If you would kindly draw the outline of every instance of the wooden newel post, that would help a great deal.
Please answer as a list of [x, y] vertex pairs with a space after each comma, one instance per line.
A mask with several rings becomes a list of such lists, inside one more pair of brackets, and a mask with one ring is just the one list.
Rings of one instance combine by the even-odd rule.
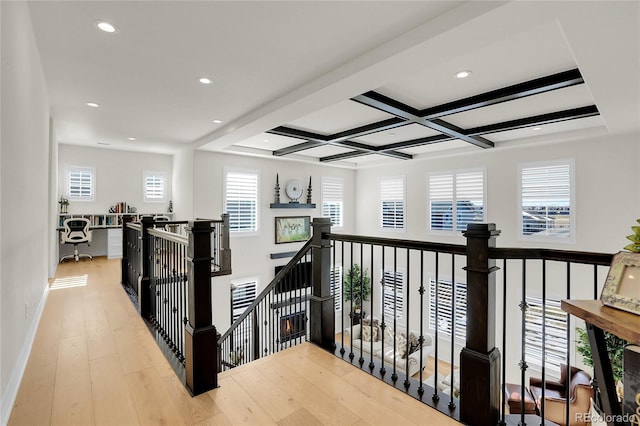
[[495, 265], [495, 260], [489, 258], [489, 249], [495, 246], [495, 239], [500, 233], [494, 224], [469, 224], [467, 230], [463, 235], [467, 238], [466, 254], [467, 258], [466, 274], [467, 278], [467, 308], [466, 345], [463, 349], [460, 356], [460, 422], [471, 425], [495, 425], [499, 422], [500, 404], [500, 378], [499, 374], [500, 358], [499, 349], [495, 347], [496, 305], [496, 289], [494, 272], [498, 269]]
[[[143, 318], [147, 318], [153, 314], [153, 303], [155, 296], [152, 289], [150, 275], [151, 270], [152, 254], [151, 239], [148, 231], [153, 225], [153, 217], [149, 216], [144, 216], [141, 220], [142, 235], [141, 246], [141, 279], [138, 279], [138, 298], [140, 313]], [[132, 282], [131, 285], [137, 285]]]
[[323, 238], [323, 234], [331, 233], [331, 218], [314, 218], [312, 223], [313, 227], [312, 248], [312, 294], [310, 302], [310, 341], [329, 351], [335, 349], [335, 327], [334, 298], [331, 294], [331, 277], [330, 273], [331, 263], [331, 245], [328, 239]]
[[218, 352], [217, 347], [217, 330], [212, 324], [211, 264], [211, 234], [212, 230], [210, 221], [190, 221], [187, 228], [188, 240], [187, 256], [189, 321], [185, 326], [185, 363], [186, 383], [187, 387], [193, 395], [197, 395], [217, 387]]

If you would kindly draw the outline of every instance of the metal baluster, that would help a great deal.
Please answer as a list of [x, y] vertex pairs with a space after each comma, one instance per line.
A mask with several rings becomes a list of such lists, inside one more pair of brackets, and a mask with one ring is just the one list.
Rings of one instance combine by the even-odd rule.
[[374, 293], [373, 276], [374, 266], [373, 262], [374, 258], [374, 246], [372, 243], [370, 246], [370, 268], [371, 274], [369, 286], [370, 288], [370, 301], [371, 323], [370, 325], [372, 330], [371, 335], [372, 335], [371, 342], [370, 358], [369, 367], [370, 373], [372, 373], [375, 367], [374, 358], [373, 353], [374, 355], [373, 345], [374, 341], [373, 334], [373, 313], [374, 309], [373, 307]]
[[365, 271], [364, 272], [363, 251], [363, 245], [364, 244], [360, 243], [360, 252], [359, 256], [360, 270], [360, 279], [358, 285], [358, 292], [360, 304], [360, 317], [361, 337], [360, 352], [360, 356], [358, 360], [360, 368], [364, 363], [363, 350], [364, 342], [362, 339], [362, 330], [364, 318], [364, 310], [363, 283]]
[[501, 360], [502, 366], [502, 387], [503, 391], [501, 393], [501, 425], [505, 425], [505, 406], [506, 402], [505, 399], [506, 373], [506, 332], [507, 324], [506, 320], [507, 294], [507, 259], [503, 259], [503, 297], [502, 320], [503, 327], [502, 328], [502, 351], [504, 355]]
[[450, 410], [454, 409], [456, 405], [454, 401], [454, 390], [453, 386], [454, 382], [453, 378], [455, 370], [455, 353], [454, 344], [456, 333], [455, 320], [455, 316], [457, 312], [456, 305], [456, 290], [455, 267], [455, 256], [453, 253], [451, 256], [451, 301], [452, 305], [451, 320], [451, 346], [450, 348], [451, 352], [450, 371], [451, 375], [450, 386], [450, 400], [448, 406]]
[[[546, 304], [547, 300], [546, 295], [546, 261], [544, 258], [542, 261], [542, 342], [541, 346], [542, 358], [542, 369], [541, 374], [542, 378], [541, 401], [541, 412], [540, 416], [541, 420], [541, 425], [544, 426], [545, 410], [546, 376]], [[520, 399], [524, 399], [524, 397]]]
[[[384, 340], [386, 333], [386, 324], [384, 308], [385, 289], [384, 280], [384, 270], [383, 268], [382, 273], [381, 285], [382, 315], [381, 322], [382, 338], [381, 345], [384, 349]], [[385, 364], [385, 357], [382, 355], [381, 360], [380, 374], [383, 378], [386, 373]], [[385, 263], [385, 246], [381, 244], [381, 264], [384, 268]], [[372, 278], [373, 276], [373, 270], [372, 272]], [[395, 344], [394, 346], [394, 352], [395, 350]]]
[[393, 371], [391, 377], [392, 381], [395, 383], [398, 379], [396, 368], [396, 352], [395, 348], [397, 348], [397, 287], [396, 283], [397, 269], [397, 248], [393, 247], [393, 290], [394, 301], [393, 308], [393, 333], [394, 337], [393, 342], [394, 342], [393, 357]]
[[419, 346], [420, 354], [419, 378], [418, 394], [421, 400], [424, 394], [423, 379], [423, 369], [425, 366], [422, 361], [423, 359], [423, 345], [425, 340], [424, 335], [424, 295], [425, 291], [424, 282], [424, 251], [420, 250], [420, 286], [419, 290], [420, 298], [420, 342], [419, 340], [420, 348]]
[[439, 289], [440, 285], [439, 270], [439, 256], [440, 252], [435, 251], [435, 304], [434, 327], [434, 377], [434, 392], [431, 399], [435, 402], [439, 401], [440, 397], [439, 398], [437, 383], [439, 355], [438, 356], [439, 348], [439, 317], [440, 313], [439, 302]]
[[[405, 375], [404, 388], [408, 390], [410, 386], [409, 363], [409, 353], [410, 347], [409, 343], [410, 327], [409, 318], [410, 320], [410, 252], [407, 248], [406, 253], [407, 260], [406, 258], [406, 292], [403, 288], [404, 293], [406, 296], [405, 302], [406, 310], [406, 335], [407, 339], [406, 344], [406, 357], [405, 362], [406, 368]], [[420, 357], [419, 364], [419, 369], [420, 369], [422, 362]], [[418, 340], [421, 341], [422, 339], [422, 334]]]
[[[526, 311], [528, 307], [526, 300], [526, 259], [522, 259], [522, 291], [520, 307], [521, 311], [521, 360], [519, 364], [521, 371], [521, 393], [525, 386], [525, 377], [528, 366], [526, 362], [525, 353], [526, 341], [525, 343], [526, 325]], [[524, 398], [521, 398], [521, 402], [520, 425], [524, 426], [526, 425], [525, 416], [525, 411], [524, 407], [525, 405]]]

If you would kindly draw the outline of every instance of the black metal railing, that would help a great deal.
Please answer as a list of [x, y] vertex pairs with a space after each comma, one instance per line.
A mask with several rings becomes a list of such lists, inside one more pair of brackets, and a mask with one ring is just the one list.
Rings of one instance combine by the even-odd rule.
[[212, 323], [211, 277], [231, 274], [231, 254], [228, 235], [228, 215], [224, 214], [221, 220], [170, 221], [156, 220], [152, 217], [143, 217], [141, 223], [132, 223], [130, 217], [124, 218], [122, 273], [122, 284], [130, 295], [142, 317], [146, 320], [155, 334], [158, 345], [191, 392], [195, 395], [217, 387], [217, 352], [216, 348], [217, 332]]
[[184, 328], [188, 321], [187, 286], [188, 282], [187, 265], [187, 256], [188, 238], [159, 228], [149, 229], [151, 263], [152, 267], [150, 280], [151, 292], [153, 296], [152, 312], [148, 319], [168, 346], [180, 363], [184, 364], [185, 360], [184, 345]]
[[[222, 369], [232, 368], [308, 340], [331, 351], [344, 360], [465, 424], [538, 424], [544, 420], [562, 424], [573, 424], [576, 414], [567, 397], [559, 419], [546, 408], [545, 394], [547, 381], [558, 377], [561, 365], [573, 366], [575, 320], [556, 309], [550, 322], [550, 308], [558, 308], [560, 299], [596, 299], [601, 292], [612, 254], [530, 248], [495, 248], [498, 232], [493, 224], [473, 224], [464, 234], [467, 244], [461, 245], [333, 234], [327, 219], [313, 219], [313, 238], [274, 279], [218, 342], [222, 353]], [[529, 387], [529, 377], [543, 387], [538, 408], [528, 414], [522, 397], [516, 405], [505, 392], [514, 382], [522, 390]], [[294, 279], [286, 291], [276, 291], [286, 277]], [[287, 328], [308, 318], [304, 333], [298, 328]], [[538, 350], [528, 347], [534, 337], [538, 339]], [[283, 338], [285, 332], [293, 332], [294, 340]], [[596, 400], [598, 378], [593, 379]], [[303, 311], [303, 316], [290, 316]], [[563, 333], [557, 333], [558, 323]]]
[[231, 326], [218, 340], [222, 371], [227, 370], [296, 345], [307, 340], [308, 336], [309, 301], [311, 292], [312, 278], [311, 270], [312, 264], [311, 243], [307, 242], [288, 264], [279, 271], [269, 285], [265, 287], [250, 306], [234, 320]]
[[[541, 386], [540, 400], [537, 406], [537, 417], [525, 414], [533, 414], [531, 408], [526, 408], [524, 397], [512, 404], [518, 406], [516, 416], [520, 424], [539, 424], [540, 418], [561, 424], [575, 424], [577, 420], [587, 418], [588, 413], [576, 412], [570, 403], [570, 398], [565, 399], [563, 411], [559, 416], [556, 409], [550, 417], [547, 411], [547, 381], [557, 382], [563, 364], [569, 367], [582, 361], [571, 358], [574, 352], [573, 335], [576, 328], [575, 320], [568, 314], [559, 311], [559, 300], [564, 299], [597, 299], [602, 289], [613, 254], [540, 249], [504, 248], [492, 248], [489, 253], [491, 258], [500, 260], [500, 271], [497, 278], [501, 294], [498, 316], [501, 320], [501, 346], [503, 355], [501, 367], [501, 387], [506, 390], [509, 382], [516, 382], [516, 389], [528, 389], [530, 379]], [[532, 354], [527, 348], [528, 334], [538, 334], [543, 350], [541, 354]], [[542, 314], [538, 330], [527, 330], [528, 314], [533, 309]], [[500, 423], [507, 423], [508, 392], [501, 392]], [[548, 320], [547, 315], [551, 316], [550, 310], [559, 322], [564, 319], [564, 336], [560, 336], [552, 323], [556, 319]], [[509, 336], [520, 336], [518, 347], [509, 344]], [[593, 377], [594, 399], [598, 399], [598, 378]], [[570, 379], [563, 383], [565, 395], [570, 395]], [[536, 306], [531, 306], [530, 294], [537, 295]]]
[[[332, 287], [340, 289], [341, 302], [336, 303], [335, 321], [338, 326], [336, 342], [336, 354], [349, 362], [455, 418], [458, 417], [457, 397], [458, 387], [453, 380], [439, 386], [438, 376], [443, 378], [459, 368], [458, 352], [462, 344], [455, 336], [460, 335], [457, 329], [465, 326], [466, 318], [461, 318], [454, 303], [444, 310], [443, 294], [450, 294], [450, 300], [456, 300], [456, 285], [466, 264], [465, 245], [445, 244], [350, 235], [328, 234], [327, 238], [331, 241]], [[426, 377], [425, 368], [429, 364], [434, 370], [433, 377]], [[441, 315], [428, 317], [430, 306]], [[359, 295], [365, 295], [363, 304], [359, 304]], [[436, 297], [430, 305], [430, 294]], [[432, 326], [440, 321], [440, 327]]]

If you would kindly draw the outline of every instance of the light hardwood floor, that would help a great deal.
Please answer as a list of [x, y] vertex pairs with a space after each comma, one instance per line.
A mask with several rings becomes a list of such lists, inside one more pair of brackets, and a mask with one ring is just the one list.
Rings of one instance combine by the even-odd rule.
[[59, 264], [56, 278], [50, 285], [50, 291], [19, 392], [9, 421], [9, 425], [217, 425], [240, 424], [319, 425], [330, 424], [353, 425], [454, 425], [458, 423], [309, 343], [304, 344], [221, 374], [219, 378], [220, 387], [192, 399], [176, 376], [119, 284], [120, 261], [96, 258], [91, 262]]

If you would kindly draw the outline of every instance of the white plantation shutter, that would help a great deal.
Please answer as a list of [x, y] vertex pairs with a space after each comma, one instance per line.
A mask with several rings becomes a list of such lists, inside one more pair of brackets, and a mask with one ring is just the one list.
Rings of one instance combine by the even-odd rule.
[[225, 210], [229, 215], [229, 226], [231, 232], [256, 232], [258, 229], [258, 177], [257, 173], [235, 172], [226, 172], [225, 177]]
[[93, 200], [95, 195], [94, 190], [95, 185], [94, 178], [94, 168], [83, 168], [73, 167], [68, 169], [68, 197], [70, 200], [83, 201], [89, 201]]
[[243, 314], [246, 309], [253, 303], [257, 295], [257, 282], [254, 280], [248, 280], [246, 281], [234, 281], [231, 285], [231, 310], [232, 316], [231, 321], [232, 323]]
[[393, 319], [395, 314], [396, 320], [402, 320], [404, 316], [403, 314], [404, 306], [403, 279], [403, 273], [399, 271], [393, 271], [393, 269], [385, 269], [382, 271], [383, 277], [384, 294], [382, 300], [382, 308], [385, 318]]
[[342, 284], [343, 280], [342, 271], [342, 265], [336, 265], [331, 269], [330, 274], [331, 295], [334, 296], [334, 307], [335, 311], [342, 311]]
[[322, 216], [330, 218], [333, 227], [339, 228], [343, 226], [343, 192], [344, 182], [342, 178], [336, 178], [322, 177]]
[[145, 202], [164, 201], [165, 195], [165, 177], [163, 173], [146, 172], [144, 176], [144, 194]]
[[484, 221], [485, 189], [484, 171], [480, 170], [468, 171], [433, 175], [429, 176], [429, 204], [430, 230], [454, 231], [465, 231], [469, 223], [478, 223]]
[[433, 175], [429, 177], [429, 198], [430, 220], [430, 230], [452, 230], [452, 223], [446, 220], [447, 215], [450, 211], [454, 203], [453, 191], [454, 181], [452, 173], [444, 175]]
[[[525, 347], [526, 359], [528, 363], [537, 366], [541, 368], [543, 357], [546, 357], [545, 367], [559, 372], [561, 363], [566, 363], [568, 346], [567, 341], [567, 314], [560, 308], [560, 301], [547, 299], [545, 309], [545, 318], [543, 322], [543, 310], [542, 299], [538, 297], [527, 296], [526, 300], [528, 307], [525, 318]], [[543, 324], [546, 324], [545, 331], [545, 345], [543, 351]]]
[[[429, 278], [429, 328], [435, 331], [437, 322], [438, 332], [450, 337], [452, 333], [453, 290], [451, 280], [440, 279], [438, 287], [434, 278]], [[467, 288], [465, 283], [456, 283], [455, 292], [455, 338], [465, 342], [466, 338], [466, 321], [467, 299]], [[436, 291], [438, 295], [438, 307], [436, 315]]]
[[521, 166], [520, 171], [521, 185], [520, 190], [522, 211], [520, 232], [520, 236], [527, 236], [561, 238], [571, 239], [573, 232], [573, 190], [572, 161], [564, 161], [537, 165]]
[[404, 177], [396, 177], [394, 178], [382, 178], [380, 185], [381, 215], [381, 227], [385, 229], [396, 229], [403, 230], [405, 227], [405, 199]]

